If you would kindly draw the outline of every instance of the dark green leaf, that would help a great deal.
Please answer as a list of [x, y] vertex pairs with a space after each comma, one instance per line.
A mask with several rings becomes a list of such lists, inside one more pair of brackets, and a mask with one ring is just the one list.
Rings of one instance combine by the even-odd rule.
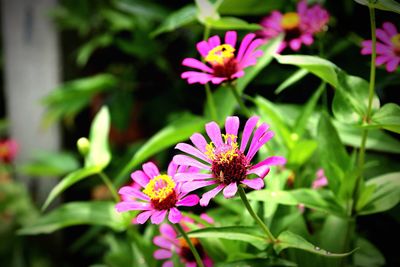
[[207, 20], [206, 22], [209, 27], [213, 29], [220, 30], [246, 30], [253, 31], [260, 30], [262, 27], [258, 24], [253, 23], [249, 23], [244, 20], [234, 17], [222, 17], [217, 20]]
[[385, 266], [385, 259], [381, 252], [371, 243], [367, 240], [359, 237], [356, 242], [356, 246], [360, 249], [356, 251], [354, 255], [354, 262], [356, 266], [365, 267], [376, 267]]
[[285, 266], [290, 267], [294, 267], [299, 266], [295, 263], [287, 260], [281, 259], [270, 259], [256, 258], [254, 259], [241, 260], [235, 261], [222, 263], [218, 263], [213, 266], [218, 267], [268, 267], [272, 266], [277, 267], [283, 267]]
[[196, 21], [197, 8], [194, 5], [190, 4], [170, 14], [161, 24], [156, 30], [151, 33], [152, 36], [155, 36], [165, 32], [169, 32], [186, 25], [192, 22]]
[[247, 1], [240, 0], [224, 0], [218, 10], [221, 14], [240, 15], [262, 15], [264, 16], [273, 10], [280, 9], [286, 4], [281, 1], [269, 0], [265, 0], [261, 1], [257, 0], [245, 0]]
[[188, 233], [189, 237], [204, 238], [219, 238], [233, 240], [241, 241], [249, 243], [259, 249], [264, 250], [269, 244], [267, 240], [262, 236], [260, 234], [257, 228], [241, 226], [231, 226], [227, 227], [212, 227], [195, 230]]
[[100, 48], [104, 48], [112, 44], [113, 40], [113, 36], [109, 33], [104, 33], [104, 34], [96, 36], [95, 37], [84, 44], [79, 48], [77, 57], [76, 59], [77, 65], [82, 66], [86, 65], [91, 56], [96, 50]]
[[309, 72], [305, 69], [300, 69], [296, 71], [281, 83], [275, 91], [275, 94], [279, 94], [280, 93], [292, 85], [306, 76]]
[[370, 6], [377, 9], [388, 11], [391, 11], [400, 14], [400, 4], [394, 0], [354, 0], [358, 3], [363, 5]]
[[81, 225], [85, 224], [94, 225], [100, 225], [108, 227], [116, 231], [124, 230], [124, 222], [120, 214], [117, 213], [115, 209], [115, 203], [109, 202], [70, 202], [72, 203], [65, 204], [38, 219], [31, 224], [24, 227], [18, 231], [19, 234], [28, 235], [47, 234], [63, 228], [75, 225]]
[[300, 236], [288, 231], [285, 231], [280, 234], [277, 239], [279, 240], [274, 246], [276, 253], [279, 253], [284, 250], [289, 248], [293, 248], [307, 251], [311, 253], [318, 254], [327, 257], [342, 257], [350, 255], [353, 251], [346, 253], [332, 253], [318, 247], [312, 244]]
[[400, 133], [400, 107], [397, 105], [393, 103], [389, 103], [385, 105], [380, 109], [373, 115], [371, 121], [373, 121], [369, 124], [365, 127], [372, 128], [382, 128], [393, 132]]

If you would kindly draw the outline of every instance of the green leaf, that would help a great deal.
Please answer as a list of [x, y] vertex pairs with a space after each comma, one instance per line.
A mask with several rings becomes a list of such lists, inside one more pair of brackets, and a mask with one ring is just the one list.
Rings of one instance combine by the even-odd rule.
[[393, 103], [389, 103], [385, 105], [374, 114], [371, 119], [371, 123], [367, 125], [365, 125], [365, 127], [370, 128], [382, 128], [393, 132], [400, 133], [400, 107], [397, 105]]
[[162, 33], [169, 32], [193, 22], [196, 21], [197, 7], [191, 4], [187, 5], [180, 9], [170, 14], [161, 24], [156, 30], [151, 33], [151, 36], [156, 36]]
[[388, 210], [392, 208], [398, 204], [400, 200], [400, 172], [396, 172], [387, 174], [371, 179], [366, 182], [366, 186], [374, 186], [375, 190], [367, 203], [363, 206], [359, 207], [358, 214], [363, 215], [371, 214], [381, 212]]
[[89, 136], [90, 146], [88, 154], [85, 158], [85, 167], [90, 167], [95, 166], [102, 170], [108, 165], [111, 159], [111, 154], [109, 148], [108, 142], [108, 138], [110, 127], [110, 116], [109, 111], [107, 107], [102, 107], [95, 117], [92, 123]]
[[347, 256], [354, 252], [355, 251], [353, 251], [346, 253], [332, 253], [318, 247], [312, 244], [306, 240], [304, 238], [289, 231], [284, 231], [277, 237], [278, 241], [274, 246], [274, 250], [278, 253], [279, 253], [284, 250], [289, 248], [293, 248], [307, 251], [311, 253], [318, 254], [327, 257], [342, 257]]
[[234, 261], [221, 263], [217, 263], [217, 264], [213, 266], [218, 267], [266, 267], [273, 266], [278, 267], [283, 267], [285, 266], [290, 267], [294, 267], [299, 266], [295, 263], [287, 260], [281, 259], [275, 258], [277, 259], [271, 258], [272, 259], [266, 258], [268, 259], [262, 258], [256, 258], [254, 259], [250, 259]]
[[293, 55], [283, 56], [276, 53], [275, 57], [278, 61], [278, 62], [282, 64], [286, 64], [295, 65], [312, 73], [330, 84], [335, 88], [339, 85], [338, 74], [341, 71], [336, 65], [329, 61], [316, 56], [300, 55]]
[[368, 240], [359, 237], [356, 242], [356, 246], [360, 249], [356, 251], [354, 255], [354, 262], [356, 266], [367, 267], [376, 267], [385, 266], [385, 259], [381, 252], [370, 242]]
[[219, 19], [220, 18], [215, 6], [208, 0], [195, 0], [195, 1], [197, 8], [197, 17], [200, 22], [206, 24], [211, 20], [211, 21], [215, 21]]
[[281, 1], [269, 0], [265, 0], [261, 1], [257, 0], [245, 0], [247, 1], [239, 0], [224, 0], [218, 10], [222, 14], [239, 15], [243, 15], [247, 16], [252, 15], [264, 15], [268, 14], [271, 10], [279, 10], [286, 4]]
[[391, 11], [400, 14], [400, 4], [397, 2], [393, 0], [353, 0], [356, 2], [363, 5], [370, 6], [377, 9], [388, 11]]
[[300, 69], [296, 71], [282, 82], [275, 91], [275, 94], [279, 94], [280, 93], [289, 87], [303, 78], [309, 73], [306, 69]]
[[253, 23], [249, 23], [244, 20], [234, 17], [221, 17], [220, 19], [214, 20], [208, 19], [206, 22], [207, 25], [213, 29], [220, 30], [245, 30], [254, 31], [262, 29], [262, 27], [258, 24]]
[[111, 202], [93, 202], [73, 202], [63, 205], [38, 219], [31, 224], [24, 227], [18, 231], [18, 234], [26, 235], [47, 234], [66, 227], [85, 224], [92, 225], [99, 225], [108, 227], [116, 231], [124, 230], [124, 223], [121, 215], [116, 212], [115, 207], [115, 203]]
[[289, 165], [295, 165], [300, 166], [304, 164], [314, 153], [317, 147], [318, 147], [318, 143], [314, 140], [300, 140], [296, 142], [295, 143], [291, 149], [290, 148], [289, 155], [287, 161]]
[[95, 36], [95, 37], [84, 44], [79, 48], [76, 60], [78, 66], [82, 66], [81, 67], [86, 65], [90, 57], [96, 50], [100, 48], [104, 48], [112, 44], [113, 40], [113, 36], [109, 33], [103, 33], [105, 34]]
[[195, 230], [188, 233], [189, 237], [202, 238], [217, 238], [233, 240], [241, 241], [246, 242], [252, 245], [261, 250], [264, 250], [269, 244], [267, 240], [262, 236], [260, 234], [257, 228], [252, 227], [238, 226], [230, 226], [226, 227], [212, 227]]
[[45, 210], [53, 200], [68, 188], [79, 181], [85, 178], [95, 174], [99, 172], [100, 171], [99, 167], [95, 166], [85, 168], [76, 170], [77, 171], [72, 172], [65, 177], [52, 189], [47, 198], [41, 210]]
[[196, 132], [200, 132], [204, 131], [204, 126], [207, 121], [203, 118], [189, 114], [183, 114], [179, 119], [172, 122], [149, 139], [136, 153], [125, 167], [119, 174], [116, 179], [117, 184], [121, 183], [127, 174], [136, 166], [157, 153], [179, 142], [187, 140], [192, 134]]
[[323, 113], [319, 121], [318, 128], [318, 133], [317, 137], [319, 156], [326, 176], [328, 180], [328, 184], [333, 192], [337, 193], [343, 178], [344, 173], [349, 169], [350, 165], [350, 158], [347, 153], [345, 148], [341, 141], [335, 128], [331, 122], [327, 114]]

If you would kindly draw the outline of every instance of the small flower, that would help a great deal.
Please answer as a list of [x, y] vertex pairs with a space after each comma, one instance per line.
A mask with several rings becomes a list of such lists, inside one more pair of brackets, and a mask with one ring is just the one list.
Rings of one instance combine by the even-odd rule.
[[[273, 132], [268, 130], [269, 126], [263, 122], [257, 129], [256, 125], [259, 119], [256, 115], [252, 117], [245, 124], [240, 147], [237, 139], [239, 126], [239, 118], [235, 116], [227, 117], [225, 125], [225, 134], [221, 134], [219, 126], [214, 121], [206, 124], [205, 129], [211, 141], [209, 144], [201, 134], [197, 133], [193, 134], [190, 139], [195, 146], [184, 143], [179, 143], [176, 148], [192, 156], [184, 155], [176, 155], [173, 160], [177, 164], [196, 167], [207, 172], [205, 173], [181, 173], [176, 176], [177, 180], [182, 181], [186, 181], [182, 187], [184, 191], [190, 191], [210, 185], [217, 185], [216, 187], [203, 195], [200, 201], [200, 205], [204, 206], [208, 205], [210, 199], [214, 197], [222, 190], [225, 198], [231, 198], [236, 194], [238, 184], [243, 184], [249, 187], [257, 190], [262, 188], [264, 184], [263, 178], [268, 174], [270, 165], [285, 164], [286, 160], [282, 157], [276, 156], [270, 157], [254, 165], [251, 162], [258, 150], [268, 141], [273, 137]], [[248, 176], [257, 176], [255, 179]], [[248, 148], [247, 147], [250, 138], [251, 139]]]
[[[376, 49], [377, 56], [376, 59], [376, 65], [379, 66], [386, 64], [386, 69], [388, 72], [392, 72], [396, 70], [400, 62], [400, 34], [394, 24], [389, 22], [384, 22], [382, 28], [382, 29], [377, 28], [376, 33], [377, 38]], [[368, 55], [372, 53], [372, 40], [366, 40], [362, 42], [362, 47], [361, 54]]]
[[278, 51], [281, 52], [288, 46], [295, 51], [299, 50], [302, 44], [307, 45], [311, 45], [314, 41], [313, 36], [324, 29], [329, 20], [329, 13], [318, 4], [308, 7], [306, 0], [301, 0], [297, 6], [297, 12], [290, 12], [283, 14], [278, 11], [273, 11], [270, 16], [265, 17], [260, 23], [263, 27], [263, 29], [257, 33], [262, 37], [267, 40], [277, 37], [281, 33], [285, 33], [285, 38]]
[[7, 140], [0, 140], [0, 162], [7, 163], [7, 164], [12, 162], [14, 160], [16, 155], [18, 151], [18, 144], [15, 140], [9, 139], [5, 139]]
[[247, 34], [240, 45], [239, 49], [236, 54], [236, 47], [237, 33], [234, 31], [228, 31], [225, 35], [225, 43], [221, 44], [220, 37], [216, 35], [209, 38], [208, 41], [202, 41], [197, 44], [197, 49], [207, 64], [204, 63], [194, 58], [185, 58], [182, 63], [185, 66], [197, 69], [201, 71], [188, 71], [181, 74], [181, 78], [187, 79], [189, 84], [198, 83], [205, 84], [211, 81], [214, 84], [219, 84], [225, 81], [232, 81], [244, 75], [244, 69], [248, 67], [256, 64], [257, 60], [263, 53], [261, 50], [256, 50], [262, 43], [262, 39], [255, 39], [255, 33]]
[[[196, 267], [196, 262], [194, 257], [186, 241], [182, 238], [177, 238], [177, 234], [172, 226], [168, 224], [162, 224], [160, 227], [160, 231], [161, 235], [154, 237], [153, 243], [160, 248], [154, 252], [154, 258], [161, 260], [168, 260], [163, 263], [162, 267], [173, 267], [172, 257], [174, 252], [178, 255], [182, 263], [187, 267]], [[195, 247], [201, 258], [205, 267], [212, 267], [213, 263], [212, 261], [205, 251], [200, 242], [197, 238], [190, 238], [191, 241]], [[194, 221], [187, 217], [182, 218], [183, 227], [186, 220], [190, 223], [193, 223]], [[202, 228], [200, 224], [196, 225], [200, 228]]]
[[116, 211], [121, 212], [132, 210], [138, 210], [143, 211], [133, 221], [141, 224], [145, 223], [150, 217], [153, 224], [160, 224], [164, 219], [168, 211], [169, 212], [168, 219], [171, 223], [178, 223], [181, 219], [182, 213], [176, 208], [180, 206], [193, 206], [197, 204], [199, 200], [198, 196], [193, 194], [189, 195], [181, 190], [181, 184], [176, 181], [175, 176], [181, 172], [188, 173], [198, 171], [194, 168], [188, 168], [184, 166], [178, 166], [172, 162], [169, 164], [167, 174], [161, 174], [154, 163], [149, 162], [142, 165], [143, 171], [139, 170], [132, 173], [131, 178], [145, 190], [141, 191], [133, 186], [125, 186], [120, 189], [119, 193], [122, 197], [122, 201], [116, 205]]
[[328, 181], [324, 173], [324, 171], [321, 167], [317, 172], [316, 175], [316, 179], [313, 181], [312, 186], [313, 189], [317, 189], [325, 186], [328, 185]]

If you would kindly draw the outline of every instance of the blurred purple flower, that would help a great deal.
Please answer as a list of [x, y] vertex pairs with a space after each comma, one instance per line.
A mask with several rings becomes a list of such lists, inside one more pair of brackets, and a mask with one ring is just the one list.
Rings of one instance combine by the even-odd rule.
[[8, 139], [4, 140], [0, 140], [0, 162], [7, 163], [11, 163], [15, 158], [19, 148], [18, 144], [15, 140], [11, 139]]

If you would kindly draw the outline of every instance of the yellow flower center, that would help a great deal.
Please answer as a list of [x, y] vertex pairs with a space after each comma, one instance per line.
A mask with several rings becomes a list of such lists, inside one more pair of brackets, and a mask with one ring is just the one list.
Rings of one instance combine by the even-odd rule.
[[205, 153], [209, 159], [214, 161], [216, 160], [221, 163], [229, 163], [233, 158], [238, 156], [237, 149], [238, 151], [238, 145], [236, 141], [237, 138], [238, 137], [232, 134], [222, 134], [224, 141], [225, 145], [224, 145], [218, 149], [216, 149], [212, 141], [206, 146], [206, 151]]
[[298, 14], [295, 12], [289, 12], [284, 14], [281, 20], [281, 27], [286, 30], [290, 30], [294, 29], [298, 27], [300, 22], [300, 18]]
[[394, 35], [391, 39], [391, 41], [393, 45], [396, 49], [400, 50], [400, 34], [398, 34]]
[[229, 59], [234, 57], [235, 48], [228, 44], [224, 44], [222, 45], [216, 46], [216, 47], [209, 51], [209, 52], [205, 58], [205, 62], [206, 61], [212, 64], [224, 64], [225, 60]]
[[150, 180], [143, 191], [143, 193], [147, 195], [152, 201], [156, 200], [156, 201], [160, 202], [164, 200], [171, 195], [174, 191], [176, 185], [172, 178], [168, 175], [162, 174], [157, 176]]
[[8, 155], [9, 154], [9, 150], [7, 146], [5, 145], [1, 146], [0, 144], [0, 157], [4, 157]]

